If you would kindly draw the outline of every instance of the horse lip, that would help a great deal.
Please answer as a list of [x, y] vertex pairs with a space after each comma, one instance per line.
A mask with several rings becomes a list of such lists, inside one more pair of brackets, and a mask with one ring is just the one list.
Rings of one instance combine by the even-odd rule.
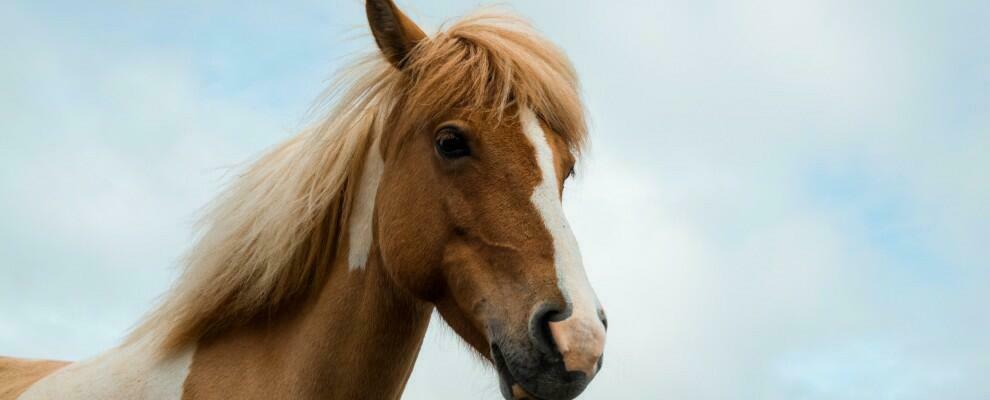
[[514, 398], [511, 387], [516, 383], [508, 368], [503, 355], [497, 344], [493, 344], [491, 347], [492, 360], [494, 361], [495, 367], [500, 379], [500, 391], [503, 397], [507, 400], [513, 400]]
[[[500, 391], [503, 397], [507, 400], [518, 400], [513, 393], [513, 386], [518, 385], [522, 386], [512, 375], [511, 369], [508, 366], [500, 349], [496, 343], [491, 346], [492, 359], [500, 379]], [[542, 400], [527, 391], [527, 399], [536, 400]]]

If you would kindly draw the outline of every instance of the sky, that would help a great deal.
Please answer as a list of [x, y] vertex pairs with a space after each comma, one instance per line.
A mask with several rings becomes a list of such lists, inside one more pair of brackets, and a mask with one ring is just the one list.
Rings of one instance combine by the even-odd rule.
[[[591, 122], [591, 148], [565, 192], [565, 209], [580, 243], [589, 277], [610, 318], [605, 366], [583, 398], [880, 400], [884, 399], [990, 399], [990, 245], [990, 3], [983, 1], [856, 1], [790, 0], [624, 1], [504, 1], [502, 6], [525, 16], [569, 54], [580, 75]], [[195, 217], [234, 169], [297, 131], [334, 72], [355, 54], [372, 49], [361, 1], [232, 2], [0, 1], [0, 205], [0, 355], [78, 360], [114, 346], [177, 277], [180, 257], [192, 242]], [[496, 378], [442, 322], [434, 321], [404, 399], [499, 398]], [[400, 0], [399, 5], [429, 32], [482, 4], [474, 1]]]

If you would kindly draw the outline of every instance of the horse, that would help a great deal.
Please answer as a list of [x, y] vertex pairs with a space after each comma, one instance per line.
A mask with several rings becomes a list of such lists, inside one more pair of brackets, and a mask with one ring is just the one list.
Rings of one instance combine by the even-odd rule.
[[586, 144], [587, 132], [576, 72], [564, 53], [517, 16], [493, 11], [470, 14], [430, 37], [390, 0], [367, 0], [367, 20], [378, 50], [340, 72], [324, 114], [234, 176], [204, 214], [199, 236], [184, 261], [184, 271], [160, 301], [117, 347], [79, 363], [0, 358], [0, 399], [398, 399], [410, 375], [434, 310], [480, 357], [495, 368], [502, 395], [508, 399], [571, 399], [577, 397], [601, 369], [607, 324], [605, 314], [587, 279], [576, 240], [562, 210], [563, 187]]

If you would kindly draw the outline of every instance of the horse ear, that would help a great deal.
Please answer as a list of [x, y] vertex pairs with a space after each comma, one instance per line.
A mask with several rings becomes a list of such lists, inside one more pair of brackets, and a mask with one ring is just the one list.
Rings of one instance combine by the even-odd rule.
[[401, 70], [404, 66], [409, 53], [418, 42], [426, 38], [426, 34], [396, 6], [392, 0], [366, 0], [366, 10], [370, 27], [377, 44], [387, 59], [395, 66]]

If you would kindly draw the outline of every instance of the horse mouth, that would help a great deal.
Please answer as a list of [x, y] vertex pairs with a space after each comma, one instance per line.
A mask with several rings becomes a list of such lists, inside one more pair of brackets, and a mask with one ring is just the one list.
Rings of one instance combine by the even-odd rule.
[[511, 370], [505, 360], [503, 353], [496, 343], [491, 346], [492, 357], [500, 379], [500, 392], [506, 400], [543, 400], [530, 394], [524, 390], [517, 379], [513, 377]]

